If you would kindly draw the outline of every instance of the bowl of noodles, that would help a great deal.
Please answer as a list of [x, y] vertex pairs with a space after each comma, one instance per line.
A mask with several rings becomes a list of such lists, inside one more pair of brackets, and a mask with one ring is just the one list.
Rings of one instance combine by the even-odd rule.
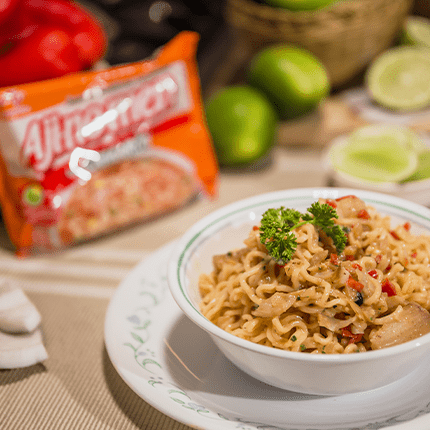
[[407, 376], [426, 360], [430, 361], [430, 209], [407, 200], [376, 192], [342, 188], [304, 188], [268, 193], [233, 203], [216, 211], [197, 222], [177, 241], [168, 266], [168, 280], [170, 291], [182, 311], [196, 324], [210, 335], [214, 343], [231, 362], [248, 375], [275, 387], [308, 394], [335, 395], [366, 391], [387, 385]]

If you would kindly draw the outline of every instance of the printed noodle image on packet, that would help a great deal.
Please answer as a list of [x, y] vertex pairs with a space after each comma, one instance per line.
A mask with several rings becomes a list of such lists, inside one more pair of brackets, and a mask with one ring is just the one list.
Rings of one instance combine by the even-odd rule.
[[102, 70], [73, 74], [56, 79], [0, 89], [0, 204], [7, 232], [18, 254], [25, 255], [58, 249], [116, 231], [121, 228], [145, 221], [180, 208], [202, 195], [214, 199], [217, 193], [218, 165], [205, 119], [196, 59], [196, 51], [199, 37], [197, 33], [185, 31], [179, 34], [147, 60]]

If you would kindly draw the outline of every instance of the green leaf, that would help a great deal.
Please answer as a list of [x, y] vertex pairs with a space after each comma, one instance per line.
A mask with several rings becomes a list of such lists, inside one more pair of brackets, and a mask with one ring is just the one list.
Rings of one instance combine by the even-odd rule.
[[278, 263], [283, 265], [292, 258], [297, 247], [297, 241], [293, 230], [307, 223], [312, 224], [317, 228], [325, 232], [327, 236], [331, 237], [338, 253], [342, 253], [347, 241], [347, 237], [342, 227], [334, 223], [334, 219], [339, 218], [336, 211], [331, 205], [314, 202], [308, 209], [307, 213], [303, 214], [296, 210], [286, 208], [282, 206], [278, 209], [270, 208], [262, 215], [260, 230], [260, 242], [265, 245], [268, 252]]
[[137, 341], [138, 341], [138, 342], [143, 344], [144, 342], [144, 340], [138, 335], [133, 332], [131, 332], [132, 337]]

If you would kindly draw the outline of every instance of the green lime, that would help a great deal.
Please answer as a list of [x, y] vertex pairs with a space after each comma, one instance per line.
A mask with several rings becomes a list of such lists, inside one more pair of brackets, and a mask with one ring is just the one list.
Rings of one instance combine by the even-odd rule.
[[270, 46], [259, 51], [251, 61], [248, 69], [247, 78], [248, 83], [264, 92], [278, 109], [281, 118], [293, 118], [303, 115], [316, 108], [320, 101], [330, 93], [330, 83], [326, 69], [314, 55], [308, 51], [292, 45], [281, 44]]
[[219, 163], [224, 166], [237, 166], [252, 163], [267, 155], [274, 144], [278, 120], [276, 110], [267, 97], [258, 90], [248, 85], [231, 85], [216, 93], [209, 99], [205, 106], [208, 126], [212, 136]]
[[294, 11], [316, 10], [325, 7], [330, 4], [336, 0], [265, 0], [267, 4], [272, 6], [286, 9]]
[[419, 110], [424, 108], [430, 106], [430, 52], [428, 48], [416, 46], [402, 46], [389, 49], [376, 58], [372, 64], [368, 68], [366, 76], [366, 84], [371, 96], [374, 101], [387, 108], [398, 111], [410, 111]]
[[406, 20], [401, 33], [401, 43], [409, 45], [417, 45], [424, 46], [430, 48], [430, 19], [420, 16], [410, 15]]
[[333, 146], [330, 151], [330, 158], [333, 165], [336, 169], [350, 176], [371, 182], [398, 182], [407, 178], [416, 171], [418, 164], [418, 154], [415, 149], [419, 143], [413, 141], [419, 138], [408, 129], [394, 126], [382, 126], [374, 125], [360, 128], [351, 134], [345, 141]]
[[426, 179], [430, 178], [430, 150], [425, 150], [427, 151], [421, 152], [418, 156], [418, 166], [415, 172], [410, 176], [405, 179], [405, 182], [409, 182]]

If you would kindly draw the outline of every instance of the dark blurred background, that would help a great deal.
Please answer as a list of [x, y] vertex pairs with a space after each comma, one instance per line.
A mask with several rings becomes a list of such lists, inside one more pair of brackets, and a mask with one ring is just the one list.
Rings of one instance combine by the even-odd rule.
[[141, 60], [151, 55], [154, 50], [167, 42], [180, 32], [184, 30], [191, 30], [199, 33], [201, 37], [197, 53], [202, 87], [206, 87], [211, 77], [211, 73], [220, 62], [228, 40], [228, 30], [223, 18], [224, 0], [198, 0], [131, 0], [81, 0], [80, 3], [95, 14], [100, 19], [106, 30], [109, 38], [109, 48], [105, 59], [110, 65], [114, 65]]
[[[105, 59], [110, 65], [114, 65], [142, 60], [152, 55], [155, 49], [166, 43], [181, 31], [190, 30], [199, 33], [201, 37], [197, 53], [203, 98], [219, 86], [227, 83], [233, 79], [233, 72], [224, 69], [235, 68], [236, 54], [231, 49], [234, 44], [234, 31], [226, 24], [225, 13], [226, 0], [148, 0], [77, 0], [100, 19], [108, 34], [109, 40], [109, 48]], [[430, 0], [415, 0], [412, 13], [430, 17]], [[258, 3], [265, 3], [261, 0], [254, 0]]]

